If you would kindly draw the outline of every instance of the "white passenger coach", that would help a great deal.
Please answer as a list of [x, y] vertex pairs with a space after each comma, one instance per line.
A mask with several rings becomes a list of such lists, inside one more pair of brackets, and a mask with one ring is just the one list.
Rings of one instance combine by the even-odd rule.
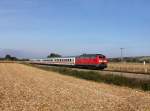
[[33, 59], [29, 60], [33, 63], [39, 64], [37, 63], [41, 64], [54, 65], [75, 65], [75, 57], [60, 57], [58, 58], [54, 58], [40, 59]]

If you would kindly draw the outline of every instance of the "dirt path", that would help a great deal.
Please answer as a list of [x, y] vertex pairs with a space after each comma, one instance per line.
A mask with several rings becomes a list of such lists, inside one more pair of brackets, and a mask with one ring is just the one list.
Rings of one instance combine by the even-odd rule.
[[38, 69], [31, 67], [19, 64], [11, 63], [0, 63], [0, 111], [80, 111], [136, 111], [150, 111], [150, 92], [144, 92], [137, 90], [135, 90], [128, 88], [114, 86], [101, 83], [96, 83], [75, 78], [61, 75], [57, 73], [53, 72], [49, 72]]

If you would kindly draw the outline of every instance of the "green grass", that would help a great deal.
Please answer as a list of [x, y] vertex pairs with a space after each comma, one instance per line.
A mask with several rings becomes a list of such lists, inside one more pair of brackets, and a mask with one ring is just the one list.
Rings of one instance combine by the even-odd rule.
[[150, 80], [143, 80], [131, 78], [124, 77], [124, 76], [109, 74], [100, 74], [99, 72], [93, 71], [84, 71], [74, 70], [70, 68], [60, 67], [51, 67], [43, 66], [33, 65], [29, 65], [32, 66], [42, 69], [49, 71], [52, 71], [57, 72], [64, 75], [71, 76], [82, 79], [98, 82], [101, 82], [109, 84], [113, 84], [119, 86], [124, 86], [132, 88], [136, 88], [146, 91], [150, 91]]

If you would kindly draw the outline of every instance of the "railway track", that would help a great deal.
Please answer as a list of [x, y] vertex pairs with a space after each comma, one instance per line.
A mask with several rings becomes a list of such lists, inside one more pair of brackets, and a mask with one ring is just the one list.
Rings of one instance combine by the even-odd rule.
[[92, 71], [97, 72], [101, 74], [105, 74], [106, 76], [106, 74], [110, 75], [114, 75], [123, 76], [124, 77], [137, 79], [142, 80], [150, 80], [150, 74], [144, 74], [146, 73], [142, 74], [137, 73], [125, 72], [112, 71], [108, 70], [102, 70], [90, 69], [82, 68], [72, 67], [58, 66], [43, 65], [35, 64], [42, 67], [61, 67], [68, 68], [73, 70], [86, 71]]
[[122, 76], [126, 77], [131, 78], [139, 79], [150, 80], [150, 75], [149, 74], [145, 74], [133, 73], [126, 72], [112, 71], [108, 70], [98, 71], [96, 69], [96, 71], [101, 73], [102, 74], [110, 74]]

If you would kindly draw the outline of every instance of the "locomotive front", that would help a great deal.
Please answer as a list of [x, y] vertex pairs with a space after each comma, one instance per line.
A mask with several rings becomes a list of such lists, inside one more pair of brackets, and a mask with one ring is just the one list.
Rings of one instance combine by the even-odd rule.
[[109, 59], [105, 58], [107, 57], [101, 54], [97, 55], [98, 64], [97, 65], [98, 68], [103, 69], [107, 68], [108, 60]]

